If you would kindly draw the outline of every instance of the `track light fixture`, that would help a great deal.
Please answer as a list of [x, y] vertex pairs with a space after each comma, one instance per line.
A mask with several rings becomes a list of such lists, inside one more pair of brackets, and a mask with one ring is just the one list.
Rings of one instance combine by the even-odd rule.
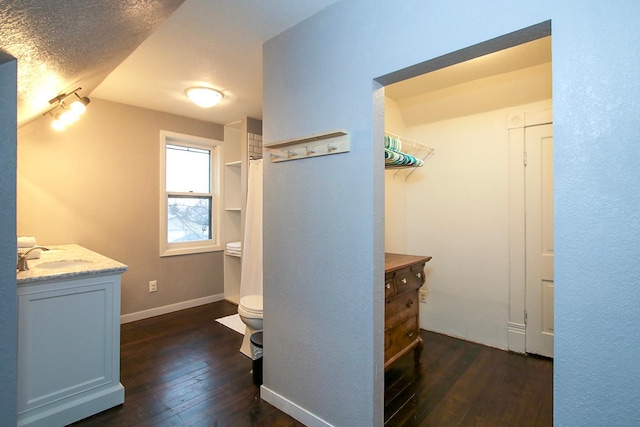
[[[54, 117], [54, 119], [51, 124], [54, 129], [59, 131], [64, 130], [66, 126], [75, 122], [86, 110], [86, 106], [90, 103], [90, 99], [87, 97], [80, 97], [77, 92], [82, 89], [80, 87], [70, 92], [61, 94], [49, 100], [49, 104], [54, 105], [55, 106], [43, 114], [49, 114]], [[77, 97], [70, 102], [66, 99], [73, 95]]]

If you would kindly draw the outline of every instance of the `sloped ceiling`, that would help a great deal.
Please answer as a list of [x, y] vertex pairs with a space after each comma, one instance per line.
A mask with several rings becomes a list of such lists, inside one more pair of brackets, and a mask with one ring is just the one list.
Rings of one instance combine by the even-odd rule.
[[[39, 117], [50, 108], [48, 101], [59, 94], [81, 87], [80, 95], [94, 97], [223, 124], [245, 117], [262, 118], [262, 43], [338, 0], [40, 0], [0, 0], [0, 49], [18, 59], [18, 116], [19, 126]], [[183, 93], [191, 85], [204, 85], [220, 89], [225, 95], [223, 102], [214, 108], [202, 109], [191, 104]]]
[[90, 94], [97, 85], [127, 57], [181, 5], [184, 0], [56, 0], [36, 1], [28, 0], [16, 1], [0, 0], [0, 49], [18, 59], [18, 126], [42, 115], [50, 107], [48, 99], [82, 86], [81, 95]]
[[[180, 8], [130, 56], [101, 83], [92, 95], [100, 98], [223, 124], [234, 122], [244, 117], [262, 119], [262, 47], [263, 43], [338, 0], [187, 0]], [[212, 108], [202, 109], [191, 103], [185, 96], [185, 88], [201, 85], [220, 90], [225, 95], [221, 103]]]
[[[245, 117], [262, 118], [262, 43], [338, 0], [79, 0], [0, 0], [0, 50], [18, 58], [18, 118], [20, 126], [39, 117], [50, 108], [48, 99], [82, 86], [79, 94], [223, 124]], [[444, 119], [463, 113], [470, 114], [495, 107], [500, 98], [518, 92], [520, 103], [529, 102], [544, 89], [550, 98], [550, 39], [546, 38], [427, 74], [417, 78], [386, 87], [386, 95], [397, 101], [408, 125]], [[185, 88], [196, 85], [205, 85], [221, 90], [225, 97], [218, 106], [207, 109], [196, 107], [185, 96]], [[502, 89], [489, 94], [478, 92], [478, 79], [494, 79]], [[509, 76], [514, 81], [510, 86], [501, 76]]]
[[403, 117], [406, 126], [411, 126], [428, 123], [550, 99], [552, 98], [551, 40], [549, 36], [438, 70], [384, 87], [385, 95], [395, 101]]

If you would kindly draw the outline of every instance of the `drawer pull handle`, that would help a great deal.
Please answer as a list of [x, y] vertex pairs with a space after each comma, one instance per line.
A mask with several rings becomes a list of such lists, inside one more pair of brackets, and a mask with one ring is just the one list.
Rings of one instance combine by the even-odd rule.
[[407, 301], [406, 305], [409, 309], [410, 308], [412, 307], [414, 303], [413, 300], [411, 300], [411, 299]]
[[401, 280], [403, 284], [406, 284], [407, 283], [407, 279], [405, 278], [404, 278]]
[[391, 284], [390, 283], [386, 283], [386, 289], [390, 289], [391, 288]]
[[414, 333], [413, 329], [412, 329], [407, 332], [407, 336], [410, 338], [412, 337]]

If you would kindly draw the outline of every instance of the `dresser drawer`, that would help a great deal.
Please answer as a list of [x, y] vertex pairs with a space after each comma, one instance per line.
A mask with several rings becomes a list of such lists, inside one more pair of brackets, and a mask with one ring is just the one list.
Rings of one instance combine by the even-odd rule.
[[406, 293], [400, 294], [391, 298], [386, 299], [385, 320], [385, 324], [387, 329], [397, 324], [401, 321], [410, 317], [417, 315], [418, 311], [418, 292], [407, 292]]
[[385, 331], [385, 362], [396, 355], [399, 352], [416, 341], [419, 336], [418, 321], [417, 316], [414, 316], [395, 326]]
[[414, 290], [420, 288], [424, 282], [424, 278], [423, 265], [414, 266], [399, 270], [395, 274], [394, 282], [396, 291], [399, 294], [410, 290]]
[[396, 291], [394, 281], [395, 273], [387, 273], [389, 274], [385, 274], [385, 298], [387, 298], [393, 295], [395, 295]]

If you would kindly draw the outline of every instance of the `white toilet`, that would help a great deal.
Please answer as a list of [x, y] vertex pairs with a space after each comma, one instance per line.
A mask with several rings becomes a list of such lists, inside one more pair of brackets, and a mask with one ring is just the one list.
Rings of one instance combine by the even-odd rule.
[[250, 338], [252, 333], [263, 330], [263, 295], [246, 295], [239, 300], [238, 311], [239, 317], [246, 326], [244, 337], [240, 350], [242, 353], [251, 358], [252, 356]]

